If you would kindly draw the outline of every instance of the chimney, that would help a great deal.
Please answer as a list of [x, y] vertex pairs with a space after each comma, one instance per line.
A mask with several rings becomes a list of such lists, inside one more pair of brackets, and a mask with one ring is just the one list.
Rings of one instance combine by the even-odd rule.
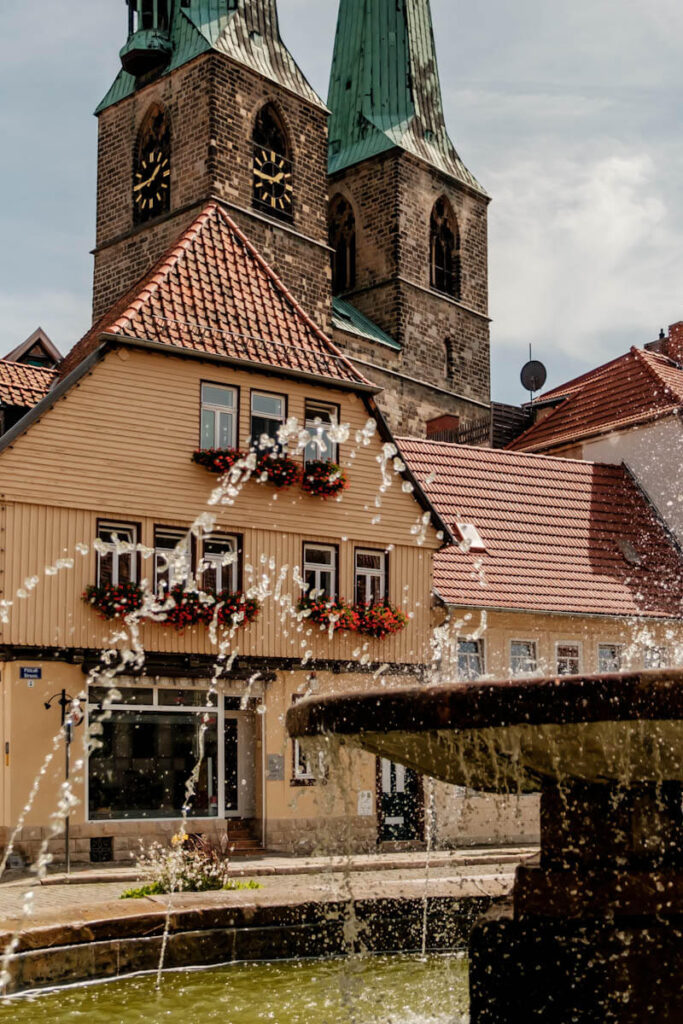
[[683, 367], [683, 320], [670, 326], [668, 338], [663, 342], [661, 350], [666, 356]]
[[426, 422], [427, 439], [432, 440], [457, 443], [460, 427], [460, 416], [449, 414], [445, 414]]

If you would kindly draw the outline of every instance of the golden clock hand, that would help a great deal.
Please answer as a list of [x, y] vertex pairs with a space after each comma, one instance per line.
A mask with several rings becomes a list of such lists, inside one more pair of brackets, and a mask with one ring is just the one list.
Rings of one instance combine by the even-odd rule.
[[162, 165], [157, 164], [155, 169], [150, 178], [134, 187], [134, 191], [139, 191], [148, 186], [152, 184], [159, 173]]
[[255, 168], [253, 173], [258, 177], [268, 182], [272, 183], [276, 180], [272, 176], [260, 171]]

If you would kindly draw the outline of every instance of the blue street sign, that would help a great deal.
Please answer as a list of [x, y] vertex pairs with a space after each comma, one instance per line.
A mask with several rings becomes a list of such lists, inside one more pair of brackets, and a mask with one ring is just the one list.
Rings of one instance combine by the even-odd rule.
[[42, 668], [34, 667], [20, 667], [20, 678], [28, 680], [38, 680], [42, 679]]

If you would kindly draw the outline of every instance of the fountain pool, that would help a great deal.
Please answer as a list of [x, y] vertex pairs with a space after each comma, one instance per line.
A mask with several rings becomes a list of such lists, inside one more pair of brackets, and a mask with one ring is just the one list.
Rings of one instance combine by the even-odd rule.
[[0, 1006], [0, 1024], [128, 1024], [160, 1024], [172, 1019], [188, 1021], [192, 1024], [259, 1024], [266, 1021], [281, 1024], [391, 1024], [463, 1024], [467, 1019], [467, 960], [459, 955], [425, 957], [407, 956], [383, 956], [320, 961], [310, 960], [270, 963], [235, 964], [216, 969], [167, 972], [159, 992], [155, 990], [156, 976], [133, 977], [123, 981], [78, 987], [16, 998]]

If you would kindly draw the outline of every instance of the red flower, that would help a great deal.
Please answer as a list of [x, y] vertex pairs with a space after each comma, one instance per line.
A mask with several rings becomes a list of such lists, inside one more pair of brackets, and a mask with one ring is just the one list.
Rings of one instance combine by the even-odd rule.
[[337, 463], [317, 461], [307, 464], [303, 474], [302, 489], [312, 495], [325, 499], [337, 496], [350, 486], [344, 472]]

